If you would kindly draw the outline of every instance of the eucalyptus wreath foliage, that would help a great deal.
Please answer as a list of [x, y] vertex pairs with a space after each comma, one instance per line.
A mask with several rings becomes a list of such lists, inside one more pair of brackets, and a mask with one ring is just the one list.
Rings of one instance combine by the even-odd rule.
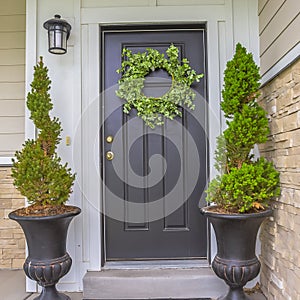
[[[167, 59], [163, 53], [149, 47], [146, 52], [134, 54], [128, 49], [124, 48], [122, 52], [122, 63], [121, 68], [116, 71], [123, 75], [119, 81], [119, 88], [116, 92], [117, 96], [127, 101], [122, 110], [128, 114], [134, 107], [137, 111], [137, 115], [142, 118], [149, 127], [153, 128], [157, 125], [163, 125], [163, 116], [172, 120], [177, 116], [181, 116], [180, 106], [186, 106], [187, 108], [194, 109], [193, 101], [196, 95], [194, 91], [190, 88], [193, 82], [198, 81], [203, 77], [203, 74], [198, 74], [190, 67], [189, 62], [185, 57], [179, 62], [179, 49], [172, 44], [166, 51]], [[172, 78], [172, 83], [171, 87], [167, 93], [160, 97], [146, 97], [143, 92], [145, 78], [148, 74], [158, 69], [164, 69]]]
[[57, 117], [50, 118], [50, 112], [53, 107], [49, 93], [51, 81], [48, 76], [48, 69], [45, 67], [41, 57], [39, 62], [34, 68], [34, 78], [31, 84], [31, 92], [28, 93], [27, 100], [27, 106], [31, 113], [30, 118], [34, 123], [39, 132], [36, 140], [30, 139], [25, 142], [21, 151], [17, 151], [15, 155], [16, 159], [13, 159], [12, 176], [14, 179], [14, 184], [21, 194], [27, 198], [30, 204], [45, 205], [62, 205], [68, 200], [75, 177], [71, 172], [67, 165], [61, 163], [61, 159], [56, 152], [57, 146], [61, 140], [60, 135], [62, 130], [60, 121]]
[[241, 44], [237, 44], [235, 54], [232, 60], [228, 62], [224, 74], [224, 87], [222, 91], [223, 100], [221, 103], [221, 107], [227, 119], [227, 129], [217, 139], [217, 148], [215, 153], [216, 169], [221, 173], [217, 177], [210, 182], [207, 192], [207, 201], [212, 202], [229, 211], [244, 213], [261, 209], [268, 207], [271, 199], [280, 195], [279, 182], [279, 172], [275, 170], [273, 164], [264, 158], [255, 159], [252, 153], [255, 144], [266, 142], [269, 132], [268, 120], [265, 111], [257, 104], [256, 99], [259, 94], [258, 90], [260, 86], [259, 68], [255, 63], [251, 53], [247, 53], [246, 49]]

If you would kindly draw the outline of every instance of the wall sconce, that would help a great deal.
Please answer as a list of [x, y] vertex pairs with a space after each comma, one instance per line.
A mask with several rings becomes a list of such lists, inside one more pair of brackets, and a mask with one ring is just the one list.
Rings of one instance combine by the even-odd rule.
[[55, 15], [53, 19], [50, 19], [46, 21], [43, 25], [43, 26], [47, 31], [48, 29], [48, 50], [50, 53], [57, 54], [62, 55], [60, 54], [65, 54], [67, 51], [67, 41], [70, 35], [71, 27], [71, 25], [66, 21], [62, 19], [60, 15]]

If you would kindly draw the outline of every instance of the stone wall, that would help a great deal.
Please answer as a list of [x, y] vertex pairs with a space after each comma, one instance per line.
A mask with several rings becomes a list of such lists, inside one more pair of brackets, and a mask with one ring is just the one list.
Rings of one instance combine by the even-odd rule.
[[275, 209], [273, 220], [267, 221], [262, 229], [261, 240], [262, 238], [262, 252], [261, 256], [262, 262], [261, 282], [263, 291], [269, 300], [300, 300], [300, 58], [295, 63], [262, 88], [262, 92], [260, 103], [268, 112], [270, 119], [271, 135], [269, 141], [264, 145], [260, 149], [262, 155], [273, 161], [276, 167], [280, 171], [281, 191], [281, 196], [274, 204]]
[[8, 213], [15, 209], [22, 207], [25, 203], [24, 199], [14, 187], [13, 184], [13, 180], [10, 175], [11, 175], [11, 171], [10, 167], [0, 167], [0, 269], [10, 269], [21, 268], [24, 262], [25, 256], [25, 241], [24, 237], [23, 232], [18, 224], [14, 221], [8, 219]]

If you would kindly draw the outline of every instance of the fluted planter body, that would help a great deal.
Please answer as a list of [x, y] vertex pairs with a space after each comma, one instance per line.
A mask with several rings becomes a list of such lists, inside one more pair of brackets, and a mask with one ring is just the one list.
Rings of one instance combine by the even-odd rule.
[[249, 214], [220, 214], [211, 211], [211, 207], [201, 208], [201, 212], [206, 216], [213, 226], [216, 235], [217, 245], [217, 254], [212, 263], [212, 267], [217, 276], [224, 280], [229, 287], [229, 291], [227, 295], [218, 299], [221, 300], [240, 300], [249, 299], [244, 293], [243, 288], [246, 283], [254, 278], [259, 274], [260, 268], [260, 263], [255, 253], [257, 234], [260, 227], [265, 218], [272, 214], [272, 210], [267, 210], [262, 212]]
[[38, 284], [43, 287], [42, 292], [36, 299], [43, 300], [56, 300], [69, 299], [69, 297], [57, 291], [55, 286], [59, 279], [68, 273], [71, 267], [72, 259], [66, 251], [66, 243], [68, 228], [74, 216], [78, 215], [81, 211], [79, 207], [74, 207], [74, 211], [60, 215], [40, 217], [18, 216], [13, 212], [9, 214], [9, 218], [18, 222], [24, 231], [28, 248], [28, 256], [25, 261], [23, 268], [27, 276], [31, 279], [37, 281]]

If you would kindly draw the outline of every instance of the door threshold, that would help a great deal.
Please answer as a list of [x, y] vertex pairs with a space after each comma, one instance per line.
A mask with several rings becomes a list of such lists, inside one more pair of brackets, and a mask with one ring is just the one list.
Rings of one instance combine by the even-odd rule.
[[126, 270], [137, 269], [173, 269], [171, 268], [178, 269], [204, 268], [210, 267], [208, 260], [202, 259], [200, 260], [162, 260], [140, 261], [114, 261], [106, 262], [102, 269], [103, 270], [115, 270], [122, 269]]

